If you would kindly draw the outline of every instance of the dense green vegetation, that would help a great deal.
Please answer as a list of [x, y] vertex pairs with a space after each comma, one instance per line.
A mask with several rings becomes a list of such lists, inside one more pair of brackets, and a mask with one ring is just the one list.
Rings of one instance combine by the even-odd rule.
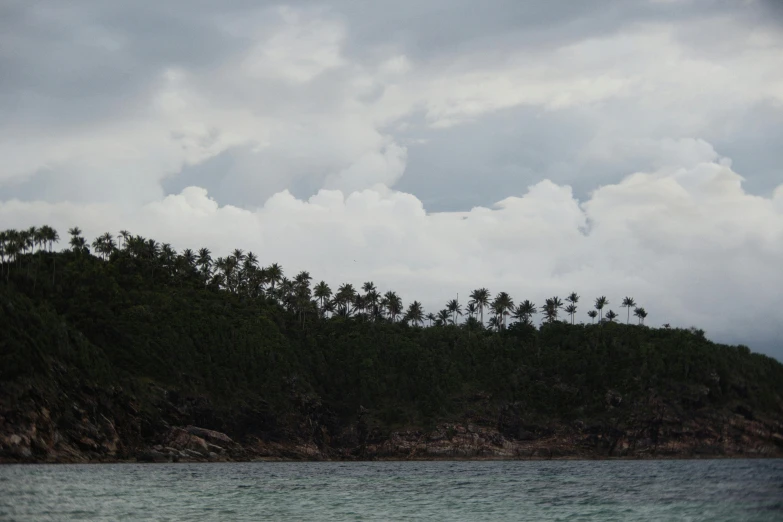
[[[589, 315], [596, 324], [574, 324], [580, 296], [552, 297], [540, 308], [526, 299], [517, 305], [505, 291], [492, 296], [486, 288], [474, 291], [465, 309], [455, 299], [437, 314], [427, 314], [416, 300], [406, 307], [395, 291], [380, 293], [372, 282], [358, 290], [346, 282], [333, 292], [324, 281], [313, 285], [306, 271], [288, 280], [277, 263], [260, 269], [256, 255], [236, 250], [229, 256], [212, 259], [209, 249], [175, 251], [168, 245], [122, 232], [116, 240], [108, 233], [88, 245], [78, 229], [70, 229], [69, 249], [53, 251], [59, 235], [49, 227], [0, 233], [3, 281], [0, 285], [0, 380], [62, 378], [141, 389], [139, 383], [152, 382], [228, 405], [261, 399], [277, 412], [286, 412], [293, 395], [319, 399], [343, 419], [350, 419], [363, 406], [388, 426], [429, 423], [463, 413], [470, 406], [466, 401], [479, 392], [537, 419], [599, 419], [608, 415], [607, 394], [617, 394], [623, 400], [612, 405], [613, 414], [635, 415], [654, 407], [658, 398], [683, 407], [726, 406], [742, 401], [761, 411], [780, 416], [783, 393], [783, 364], [743, 347], [712, 344], [699, 329], [649, 328], [642, 323], [648, 313], [627, 296], [622, 302], [628, 323], [634, 313], [638, 324], [617, 323], [606, 296], [599, 297]], [[538, 328], [532, 320], [537, 311], [544, 318]]]

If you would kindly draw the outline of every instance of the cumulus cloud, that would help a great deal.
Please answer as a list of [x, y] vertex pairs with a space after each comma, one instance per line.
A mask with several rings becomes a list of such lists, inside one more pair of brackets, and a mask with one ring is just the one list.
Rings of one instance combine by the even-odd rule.
[[481, 285], [537, 300], [576, 289], [584, 296], [634, 294], [660, 323], [703, 326], [722, 340], [753, 342], [783, 358], [782, 333], [773, 315], [782, 303], [772, 290], [780, 287], [783, 148], [775, 146], [783, 134], [783, 48], [779, 2], [751, 0], [740, 5], [714, 0], [671, 2], [599, 0], [590, 4], [561, 0], [493, 0], [488, 7], [468, 0], [365, 2], [330, 0], [187, 2], [40, 1], [4, 3], [0, 12], [0, 188], [0, 216], [5, 227], [47, 222], [62, 228], [78, 224], [91, 235], [124, 228], [183, 247], [207, 245], [223, 254], [236, 247], [253, 248], [268, 262], [282, 261], [290, 272], [305, 268], [333, 283], [373, 279], [436, 308], [443, 300]]
[[415, 196], [380, 186], [350, 193], [325, 189], [305, 200], [281, 191], [255, 211], [216, 203], [202, 187], [191, 187], [130, 212], [118, 214], [112, 206], [10, 201], [0, 205], [1, 222], [22, 227], [32, 222], [51, 223], [62, 228], [79, 224], [90, 237], [122, 228], [174, 244], [177, 248], [208, 246], [220, 256], [238, 247], [257, 252], [263, 263], [281, 262], [290, 275], [304, 269], [332, 284], [373, 280], [382, 288], [396, 289], [408, 300], [419, 299], [433, 312], [459, 293], [464, 302], [469, 291], [478, 286], [510, 292], [515, 298], [538, 301], [575, 290], [583, 296], [579, 318], [584, 320], [592, 298], [606, 294], [616, 311], [624, 295], [633, 295], [650, 313], [651, 324], [695, 325], [706, 329], [714, 339], [754, 344], [781, 358], [783, 331], [777, 318], [783, 302], [783, 275], [779, 269], [783, 254], [783, 184], [770, 199], [745, 193], [740, 176], [724, 163], [707, 161], [687, 167], [667, 167], [654, 172], [632, 174], [616, 184], [604, 185], [580, 203], [569, 188], [544, 179], [522, 195], [507, 198], [490, 207], [477, 207], [468, 211], [429, 213]]

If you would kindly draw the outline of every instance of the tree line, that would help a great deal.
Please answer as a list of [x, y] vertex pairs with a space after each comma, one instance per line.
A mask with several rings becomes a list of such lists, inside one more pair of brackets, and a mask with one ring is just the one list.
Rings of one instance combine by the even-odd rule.
[[[236, 249], [226, 256], [214, 257], [209, 248], [175, 250], [171, 245], [122, 230], [116, 237], [108, 231], [88, 243], [79, 227], [68, 229], [68, 251], [75, 255], [94, 256], [108, 263], [113, 262], [126, 267], [131, 263], [142, 272], [151, 284], [187, 284], [250, 298], [267, 298], [275, 301], [298, 318], [304, 326], [308, 320], [337, 316], [372, 322], [379, 321], [400, 322], [417, 326], [461, 325], [467, 328], [486, 328], [499, 331], [509, 327], [509, 318], [521, 324], [533, 326], [535, 315], [540, 314], [542, 323], [566, 322], [574, 325], [581, 297], [573, 291], [563, 300], [557, 296], [546, 299], [543, 305], [539, 306], [527, 299], [517, 303], [508, 293], [502, 291], [493, 296], [487, 288], [479, 288], [472, 291], [465, 306], [456, 299], [449, 300], [440, 311], [426, 313], [420, 301], [413, 300], [405, 307], [402, 298], [394, 291], [381, 292], [371, 280], [357, 287], [350, 283], [343, 283], [334, 290], [324, 280], [314, 284], [309, 271], [301, 271], [289, 279], [279, 263], [261, 266], [257, 254]], [[53, 227], [45, 225], [25, 229], [0, 231], [0, 259], [7, 282], [13, 269], [37, 281], [39, 261], [48, 254], [52, 259], [52, 283], [56, 278], [56, 257], [53, 247], [61, 238]], [[598, 296], [587, 313], [592, 323], [613, 322], [620, 316], [609, 307], [610, 302], [606, 296]], [[630, 323], [631, 312], [642, 326], [648, 314], [632, 297], [625, 296], [619, 306], [626, 309], [626, 323]], [[489, 316], [485, 323], [485, 310]]]

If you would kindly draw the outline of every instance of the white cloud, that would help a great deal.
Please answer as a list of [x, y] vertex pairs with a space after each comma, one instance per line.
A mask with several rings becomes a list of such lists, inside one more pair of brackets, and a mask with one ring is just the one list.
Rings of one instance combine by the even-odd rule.
[[[417, 36], [403, 26], [368, 45], [352, 39], [367, 28], [349, 24], [354, 19], [336, 9], [277, 7], [215, 12], [195, 5], [192, 21], [221, 50], [202, 62], [175, 45], [184, 33], [151, 34], [168, 53], [159, 60], [133, 30], [115, 32], [103, 17], [57, 7], [29, 16], [43, 24], [0, 37], [15, 50], [2, 61], [33, 47], [37, 59], [1, 82], [49, 67], [54, 73], [33, 77], [37, 88], [0, 94], [0, 104], [14, 109], [0, 123], [0, 195], [32, 179], [26, 200], [0, 203], [4, 227], [48, 222], [62, 229], [79, 224], [91, 235], [124, 228], [182, 246], [207, 245], [222, 254], [237, 246], [258, 250], [263, 260], [284, 262], [289, 271], [307, 269], [330, 281], [374, 279], [432, 307], [479, 284], [537, 300], [577, 288], [585, 297], [604, 292], [616, 300], [632, 292], [651, 312], [653, 321], [702, 325], [725, 340], [755, 333], [767, 343], [783, 338], [773, 314], [783, 303], [773, 290], [781, 287], [783, 186], [767, 198], [747, 194], [720, 144], [746, 134], [750, 111], [770, 107], [769, 127], [783, 103], [783, 34], [772, 29], [742, 25], [719, 9], [694, 18], [628, 24], [595, 36], [532, 43], [517, 31], [468, 40], [476, 45], [433, 53], [416, 53]], [[445, 127], [462, 125], [514, 107], [530, 107], [530, 114], [558, 115], [588, 131], [585, 146], [570, 150], [559, 134], [547, 151], [528, 151], [515, 157], [503, 147], [494, 148], [482, 183], [500, 185], [516, 174], [562, 171], [588, 176], [593, 187], [606, 180], [598, 170], [583, 172], [583, 165], [626, 166], [637, 173], [597, 188], [582, 205], [569, 188], [547, 180], [532, 184], [527, 194], [463, 212], [427, 214], [418, 198], [392, 189], [405, 174], [409, 160]], [[110, 81], [107, 94], [79, 77], [103, 67], [133, 83], [132, 96]], [[464, 178], [444, 176], [442, 197], [472, 202]], [[214, 48], [189, 38], [184, 45], [206, 54]], [[525, 121], [501, 123], [521, 127], [538, 125], [535, 115]], [[454, 145], [464, 155], [475, 151], [471, 141]], [[165, 197], [164, 185], [175, 179], [177, 194]], [[395, 43], [397, 33], [410, 36], [410, 47]], [[61, 78], [68, 95], [40, 87], [58, 85]], [[92, 111], [102, 95], [115, 101]], [[84, 103], [74, 85], [91, 90]], [[198, 180], [187, 178], [196, 167], [205, 168]], [[68, 43], [79, 22], [86, 27]], [[68, 57], [77, 63], [69, 75]], [[46, 34], [69, 37], [49, 41]]]
[[478, 207], [466, 212], [428, 214], [415, 196], [382, 187], [345, 194], [337, 190], [324, 190], [304, 201], [285, 191], [272, 196], [264, 206], [254, 211], [216, 204], [203, 188], [191, 187], [131, 212], [117, 213], [112, 206], [10, 201], [0, 204], [0, 220], [11, 226], [50, 223], [62, 229], [79, 224], [88, 237], [123, 229], [172, 243], [178, 248], [208, 246], [220, 256], [238, 247], [257, 252], [263, 263], [281, 262], [289, 274], [304, 269], [332, 284], [373, 280], [382, 288], [398, 289], [407, 300], [418, 299], [433, 311], [458, 292], [464, 298], [477, 285], [510, 292], [515, 298], [542, 301], [545, 297], [577, 290], [583, 297], [580, 318], [584, 319], [592, 297], [606, 293], [616, 311], [622, 296], [633, 295], [650, 313], [650, 323], [704, 327], [714, 338], [737, 342], [771, 342], [783, 335], [777, 316], [783, 304], [783, 274], [779, 270], [783, 256], [783, 184], [771, 199], [749, 195], [741, 188], [741, 176], [719, 162], [704, 162], [685, 168], [666, 168], [656, 172], [632, 174], [619, 183], [599, 188], [581, 205], [566, 187], [542, 180], [522, 196], [506, 198], [492, 208]]

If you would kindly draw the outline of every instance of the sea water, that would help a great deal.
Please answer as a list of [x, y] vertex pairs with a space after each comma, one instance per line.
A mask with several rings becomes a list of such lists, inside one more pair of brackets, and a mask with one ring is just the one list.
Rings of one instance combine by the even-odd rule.
[[477, 521], [485, 520], [672, 521], [783, 521], [783, 460], [650, 460], [636, 461], [376, 462], [159, 464], [0, 465], [0, 520], [78, 520], [101, 521], [130, 520], [319, 520], [454, 520]]

